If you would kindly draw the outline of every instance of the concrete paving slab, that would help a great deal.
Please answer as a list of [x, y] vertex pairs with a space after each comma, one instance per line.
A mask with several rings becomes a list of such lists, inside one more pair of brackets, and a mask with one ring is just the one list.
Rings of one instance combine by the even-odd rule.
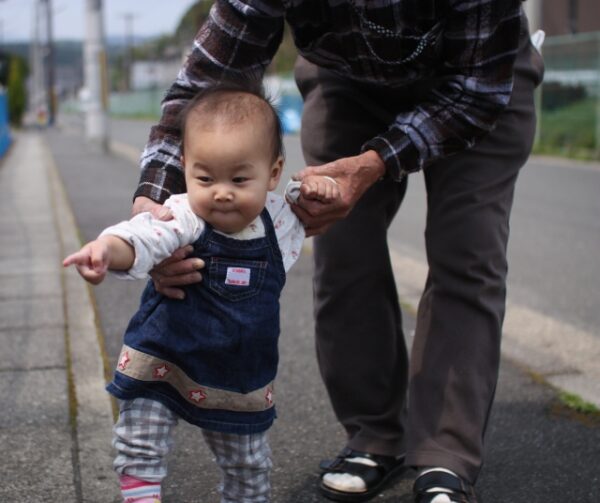
[[[54, 238], [55, 232], [54, 228], [49, 228], [47, 223], [39, 223], [34, 226], [30, 226], [24, 229], [19, 222], [6, 222], [0, 224], [4, 235], [0, 239], [0, 252], [4, 257], [9, 251], [24, 250], [33, 251], [36, 249], [44, 249], [46, 257], [50, 260], [56, 254], [57, 250], [56, 243]], [[49, 254], [52, 250], [52, 255]]]
[[12, 274], [20, 274], [25, 279], [26, 275], [33, 277], [52, 273], [56, 273], [56, 262], [52, 262], [42, 257], [17, 257], [0, 261], [0, 277]]
[[[39, 211], [39, 214], [35, 214], [23, 213], [22, 208], [20, 212], [15, 212], [13, 207], [12, 209], [6, 209], [6, 212], [0, 216], [0, 225], [4, 228], [10, 229], [14, 228], [16, 232], [23, 233], [28, 233], [34, 235], [38, 232], [47, 231], [52, 228], [53, 223], [52, 214], [48, 212], [43, 204], [38, 208], [29, 208], [29, 211]], [[0, 207], [0, 211], [4, 208]]]
[[14, 274], [0, 274], [0, 300], [31, 298], [45, 298], [49, 296], [54, 295], [61, 290], [61, 286], [60, 277], [56, 270], [44, 273], [40, 272], [34, 277], [25, 275], [20, 273]]
[[39, 368], [58, 367], [65, 367], [64, 327], [55, 327], [33, 328], [27, 327], [18, 329], [0, 330], [0, 346], [2, 350], [0, 354], [0, 371], [10, 369], [26, 370]]
[[63, 315], [63, 306], [61, 297], [53, 296], [54, 297], [27, 299], [9, 300], [4, 300], [0, 301], [0, 330], [8, 327], [13, 328], [22, 328], [26, 327], [31, 328], [46, 327], [62, 327], [64, 322]]
[[[20, 425], [36, 425], [44, 429], [46, 425], [58, 425], [68, 423], [68, 413], [69, 407], [66, 374], [64, 366], [60, 366], [52, 369], [43, 368], [26, 371], [4, 371], [0, 380], [0, 397], [2, 397], [2, 411], [0, 415], [0, 428], [16, 427]], [[65, 446], [69, 451], [71, 446]]]
[[2, 473], [0, 477], [0, 501], [6, 503], [77, 502], [76, 495], [74, 491], [71, 452], [71, 434], [68, 422], [61, 424], [49, 424], [42, 430], [37, 426], [18, 425], [8, 428], [0, 428], [0, 442], [4, 455], [10, 452], [10, 463], [2, 463]]

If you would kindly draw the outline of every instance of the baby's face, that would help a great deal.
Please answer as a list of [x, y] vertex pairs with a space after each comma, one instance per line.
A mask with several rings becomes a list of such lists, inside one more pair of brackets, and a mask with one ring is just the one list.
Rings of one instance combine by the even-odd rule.
[[248, 122], [237, 125], [222, 125], [217, 119], [206, 126], [191, 123], [186, 129], [185, 150], [183, 161], [189, 202], [193, 211], [220, 232], [231, 233], [239, 232], [252, 222], [261, 212], [265, 205], [267, 192], [275, 189], [281, 175], [283, 160], [279, 159], [273, 164], [271, 150], [264, 129]]

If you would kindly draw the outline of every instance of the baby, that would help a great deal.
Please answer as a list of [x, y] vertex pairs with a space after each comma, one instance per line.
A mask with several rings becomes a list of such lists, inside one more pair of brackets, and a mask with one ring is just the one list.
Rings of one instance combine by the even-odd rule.
[[[272, 466], [266, 432], [275, 418], [274, 383], [278, 363], [279, 299], [288, 271], [298, 258], [305, 235], [303, 227], [284, 198], [272, 192], [278, 185], [284, 164], [281, 126], [277, 114], [260, 89], [217, 84], [196, 96], [182, 112], [182, 155], [187, 193], [171, 196], [163, 205], [171, 211], [172, 220], [157, 220], [148, 212], [104, 230], [98, 238], [64, 260], [64, 266], [74, 265], [89, 283], [100, 284], [109, 269], [129, 278], [143, 278], [156, 265], [182, 246], [193, 244], [193, 255], [205, 261], [202, 282], [188, 286], [183, 300], [167, 298], [156, 291], [151, 281], [145, 288], [140, 307], [129, 323], [113, 380], [106, 389], [120, 400], [120, 415], [114, 429], [115, 463], [125, 503], [160, 502], [161, 482], [166, 475], [166, 456], [171, 446], [172, 430], [179, 417], [199, 427], [222, 472], [222, 502], [270, 502], [270, 470]], [[302, 180], [302, 195], [329, 205], [341, 197], [334, 179], [312, 176]]]

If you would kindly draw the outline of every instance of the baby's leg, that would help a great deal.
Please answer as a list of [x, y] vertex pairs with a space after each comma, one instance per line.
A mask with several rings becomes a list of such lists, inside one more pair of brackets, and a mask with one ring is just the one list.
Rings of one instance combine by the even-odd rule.
[[114, 434], [113, 445], [118, 452], [114, 462], [114, 468], [120, 476], [121, 488], [125, 503], [151, 503], [160, 502], [160, 496], [161, 482], [166, 475], [166, 457], [173, 444], [172, 435], [173, 428], [177, 423], [177, 416], [160, 402], [143, 398], [138, 399], [121, 401], [119, 418], [113, 429]]
[[250, 503], [270, 503], [270, 474], [272, 466], [271, 453], [266, 432], [247, 435], [229, 434], [203, 430], [205, 441], [215, 456], [216, 460], [222, 471], [223, 477], [221, 488], [222, 499], [220, 503], [238, 503], [242, 501]]

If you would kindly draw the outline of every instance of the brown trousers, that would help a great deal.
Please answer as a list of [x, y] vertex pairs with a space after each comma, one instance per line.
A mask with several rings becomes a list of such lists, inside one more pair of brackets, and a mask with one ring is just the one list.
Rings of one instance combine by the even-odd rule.
[[[429, 274], [419, 306], [416, 333], [409, 366], [398, 299], [387, 245], [387, 230], [402, 201], [407, 184], [383, 180], [370, 187], [346, 219], [338, 222], [325, 234], [315, 239], [315, 269], [314, 286], [317, 358], [335, 413], [348, 435], [349, 448], [391, 456], [407, 451], [407, 463], [414, 466], [443, 466], [474, 482], [482, 464], [483, 440], [496, 386], [499, 366], [501, 330], [505, 308], [506, 254], [511, 206], [518, 172], [530, 153], [535, 129], [534, 88], [541, 79], [544, 63], [530, 43], [525, 20], [520, 51], [516, 62], [514, 88], [510, 103], [493, 130], [473, 148], [434, 163], [424, 169], [428, 206], [425, 236]], [[357, 84], [300, 58], [296, 66], [296, 80], [305, 102], [301, 138], [307, 165], [317, 165], [358, 153], [364, 141], [387, 129], [397, 111], [413, 107], [428, 84], [420, 83], [412, 89], [388, 90]]]

